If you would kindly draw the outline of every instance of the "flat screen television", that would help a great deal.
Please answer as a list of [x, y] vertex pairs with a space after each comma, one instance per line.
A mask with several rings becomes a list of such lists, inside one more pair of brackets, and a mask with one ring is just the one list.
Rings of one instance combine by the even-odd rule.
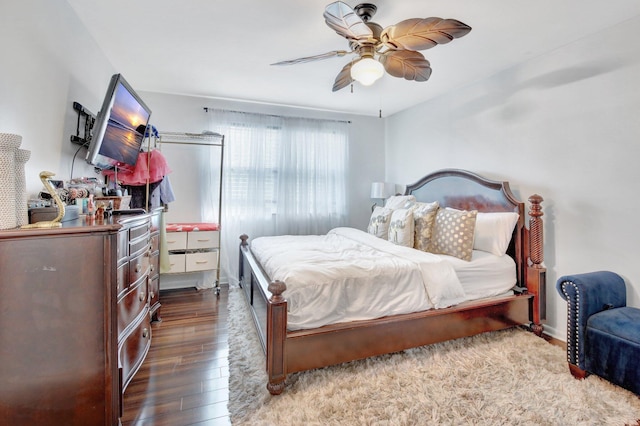
[[101, 108], [97, 115], [92, 129], [90, 142], [86, 158], [88, 163], [100, 169], [108, 169], [115, 168], [129, 170], [133, 169], [137, 160], [151, 113], [149, 108], [127, 82], [121, 74], [114, 74], [111, 79]]

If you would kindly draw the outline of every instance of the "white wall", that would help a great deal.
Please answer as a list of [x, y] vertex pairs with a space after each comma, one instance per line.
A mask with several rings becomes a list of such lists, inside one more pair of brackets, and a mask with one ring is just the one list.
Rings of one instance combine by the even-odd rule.
[[547, 267], [548, 331], [563, 341], [566, 335], [566, 303], [557, 295], [555, 281], [562, 275], [606, 269], [620, 273], [626, 279], [629, 305], [640, 306], [640, 273], [635, 267], [639, 251], [636, 244], [635, 216], [640, 208], [640, 169], [637, 164], [640, 157], [640, 96], [640, 53], [636, 41], [640, 35], [640, 17], [584, 39], [448, 95], [389, 117], [387, 125], [387, 180], [405, 183], [414, 181], [432, 170], [450, 167], [469, 169], [490, 178], [510, 181], [515, 194], [523, 201], [536, 192], [544, 197], [545, 263]]
[[[66, 1], [62, 0], [30, 0], [26, 1], [4, 1], [0, 6], [0, 41], [2, 56], [0, 67], [0, 132], [20, 134], [23, 138], [21, 148], [31, 150], [31, 157], [26, 165], [27, 189], [30, 194], [36, 194], [43, 188], [38, 176], [41, 171], [46, 170], [56, 174], [56, 179], [69, 180], [72, 159], [79, 146], [70, 142], [70, 136], [76, 132], [77, 115], [71, 105], [77, 101], [96, 114], [110, 78], [114, 71], [112, 66], [97, 46]], [[74, 177], [85, 176], [97, 176], [85, 162], [83, 149], [75, 162]]]

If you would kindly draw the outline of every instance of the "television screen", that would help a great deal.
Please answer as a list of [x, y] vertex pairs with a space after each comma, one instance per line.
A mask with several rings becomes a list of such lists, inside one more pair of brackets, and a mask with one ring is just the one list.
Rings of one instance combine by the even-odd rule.
[[92, 131], [89, 149], [87, 153], [86, 161], [98, 168], [105, 169], [117, 167], [121, 169], [131, 169], [135, 166], [151, 113], [151, 111], [120, 74], [116, 74], [112, 77], [100, 111], [97, 115]]

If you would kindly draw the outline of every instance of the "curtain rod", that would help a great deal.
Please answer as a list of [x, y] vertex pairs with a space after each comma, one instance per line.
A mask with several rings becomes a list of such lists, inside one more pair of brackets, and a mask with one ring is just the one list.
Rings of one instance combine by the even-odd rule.
[[202, 107], [207, 114], [210, 110], [213, 111], [217, 110], [221, 111], [235, 113], [260, 115], [270, 117], [283, 118], [287, 118], [308, 119], [313, 120], [333, 122], [337, 122], [350, 124], [353, 123], [349, 120], [325, 119], [321, 119], [305, 117], [289, 116], [283, 116], [272, 114], [257, 113], [242, 111], [233, 110], [219, 109], [207, 107]]
[[[192, 133], [170, 132], [159, 132], [159, 137], [157, 142], [161, 144], [193, 145], [206, 146], [213, 146], [224, 147], [224, 135], [217, 133]], [[215, 142], [211, 140], [215, 138], [220, 140], [220, 142]], [[163, 140], [163, 137], [170, 139], [171, 140]], [[204, 142], [195, 142], [198, 140], [202, 140]], [[210, 143], [205, 141], [210, 140]]]
[[190, 145], [209, 146], [223, 146], [223, 144], [209, 143], [186, 142], [171, 141], [159, 141], [160, 144], [169, 144], [186, 145]]

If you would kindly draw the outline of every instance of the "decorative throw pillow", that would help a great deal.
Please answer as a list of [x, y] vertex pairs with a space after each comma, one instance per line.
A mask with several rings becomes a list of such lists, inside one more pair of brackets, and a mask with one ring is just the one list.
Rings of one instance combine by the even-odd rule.
[[414, 248], [424, 251], [428, 251], [430, 246], [433, 234], [433, 229], [437, 212], [440, 204], [437, 201], [432, 203], [424, 203], [418, 202], [414, 207], [413, 213], [415, 234], [414, 244]]
[[500, 257], [505, 254], [512, 237], [513, 231], [519, 217], [518, 213], [512, 212], [503, 212], [487, 213], [479, 212], [476, 219], [474, 241], [474, 249], [491, 253]]
[[372, 213], [368, 227], [367, 231], [371, 234], [383, 239], [387, 239], [388, 235], [389, 224], [391, 216], [393, 210], [386, 208], [377, 206]]
[[446, 208], [448, 209], [439, 209], [436, 216], [433, 232], [433, 236], [429, 252], [450, 255], [466, 261], [470, 261], [472, 256], [474, 239], [474, 233], [477, 211], [464, 211]]
[[411, 207], [416, 201], [415, 196], [411, 195], [395, 195], [397, 196], [392, 196], [387, 199], [385, 203], [385, 207], [393, 210]]
[[390, 221], [388, 233], [388, 240], [394, 244], [409, 247], [413, 247], [414, 237], [414, 222], [413, 209], [398, 209], [393, 211]]

